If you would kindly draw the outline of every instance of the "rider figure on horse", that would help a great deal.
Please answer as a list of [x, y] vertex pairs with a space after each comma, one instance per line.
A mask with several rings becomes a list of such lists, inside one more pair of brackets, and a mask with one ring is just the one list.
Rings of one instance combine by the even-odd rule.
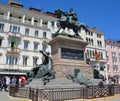
[[70, 10], [68, 14], [68, 18], [70, 19], [67, 20], [71, 23], [76, 22], [74, 21], [78, 21], [77, 15], [76, 14], [73, 9], [74, 8], [70, 8]]

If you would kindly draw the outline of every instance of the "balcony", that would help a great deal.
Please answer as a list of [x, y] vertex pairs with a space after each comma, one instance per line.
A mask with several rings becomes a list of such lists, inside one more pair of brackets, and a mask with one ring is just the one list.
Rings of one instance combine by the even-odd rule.
[[21, 37], [21, 34], [16, 32], [8, 32], [8, 37], [10, 38], [14, 38], [15, 36], [18, 41]]
[[11, 21], [18, 22], [22, 22], [22, 20], [18, 18], [12, 17], [11, 16], [9, 20]]
[[50, 39], [46, 38], [45, 37], [42, 41], [42, 43], [46, 44], [50, 42]]
[[18, 55], [20, 51], [20, 49], [16, 47], [15, 48], [9, 47], [7, 49], [7, 54], [16, 55]]
[[25, 23], [26, 24], [30, 24], [31, 26], [31, 21], [25, 20], [24, 24]]
[[118, 68], [118, 65], [117, 64], [113, 64], [113, 68]]
[[48, 28], [48, 25], [46, 24], [42, 24], [42, 27], [47, 28]]
[[7, 16], [3, 15], [0, 15], [0, 19], [7, 19]]
[[36, 26], [40, 26], [41, 25], [37, 22], [34, 22], [35, 27]]

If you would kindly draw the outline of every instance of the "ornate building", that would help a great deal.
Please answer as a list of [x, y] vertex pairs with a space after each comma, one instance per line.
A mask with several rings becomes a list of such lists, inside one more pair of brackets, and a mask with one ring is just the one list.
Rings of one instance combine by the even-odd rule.
[[105, 75], [104, 68], [105, 68], [106, 58], [105, 41], [104, 43], [104, 33], [100, 31], [95, 28], [89, 28], [88, 26], [88, 31], [86, 32], [83, 30], [81, 30], [82, 36], [85, 41], [89, 43], [87, 46], [85, 51], [86, 55], [86, 59], [90, 60], [89, 61], [89, 64], [94, 68], [95, 68], [100, 71], [103, 75]]
[[[57, 19], [54, 14], [49, 12], [43, 13], [42, 14], [41, 9], [32, 8], [32, 7], [28, 10], [23, 8], [23, 4], [16, 2], [9, 2], [9, 5], [4, 4], [0, 4], [0, 70], [1, 68], [0, 74], [13, 75], [26, 75], [26, 71], [29, 71], [35, 65], [33, 61], [36, 61], [41, 64], [41, 55], [38, 50], [48, 51], [46, 52], [51, 52], [51, 47], [47, 44], [51, 39], [52, 41], [52, 36], [58, 29], [57, 24], [56, 26], [57, 20]], [[96, 29], [92, 29], [88, 27], [88, 32], [87, 32], [83, 29], [80, 30], [81, 38], [82, 36], [83, 40], [88, 42], [89, 43], [87, 46], [85, 51], [87, 60], [88, 59], [90, 59], [90, 65], [99, 70], [103, 70], [104, 65], [106, 61], [105, 48], [104, 37], [104, 33], [101, 32]], [[66, 32], [70, 34], [74, 34], [72, 30], [66, 28], [65, 31]], [[99, 59], [96, 60], [95, 50], [97, 51], [98, 57]]]
[[117, 77], [117, 80], [120, 76], [120, 41], [113, 41], [108, 39], [108, 41], [106, 38], [105, 42], [106, 48], [106, 52], [107, 60], [106, 58], [107, 62], [107, 71], [109, 76], [112, 77]]
[[47, 41], [48, 43], [51, 39], [51, 29], [55, 29], [54, 22], [56, 18], [51, 16], [46, 15], [48, 14], [43, 14], [42, 15], [41, 10], [33, 8], [29, 8], [29, 10], [24, 9], [22, 4], [17, 2], [10, 2], [9, 5], [4, 4], [0, 4], [0, 69], [2, 70], [0, 73], [1, 74], [23, 75], [27, 75], [23, 72], [26, 71], [31, 70], [31, 69], [34, 65], [34, 61], [36, 61], [39, 63], [41, 63], [41, 58], [40, 60], [41, 54], [40, 56], [39, 50], [48, 51], [50, 52], [51, 50], [50, 46], [47, 45]]

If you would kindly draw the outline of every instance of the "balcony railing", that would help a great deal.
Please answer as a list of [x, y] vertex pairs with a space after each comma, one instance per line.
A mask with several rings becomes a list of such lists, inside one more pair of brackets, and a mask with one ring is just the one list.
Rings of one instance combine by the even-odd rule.
[[9, 17], [11, 18], [8, 20], [19, 22], [23, 21], [21, 19], [13, 17]]
[[45, 43], [51, 42], [50, 41], [50, 39], [46, 38], [45, 38], [44, 37], [42, 42]]
[[42, 24], [42, 27], [47, 28], [48, 28], [48, 25], [44, 24]]
[[27, 24], [31, 24], [31, 21], [25, 20], [25, 22], [23, 23]]
[[7, 49], [7, 53], [16, 54], [18, 54], [20, 51], [20, 49], [16, 47], [8, 47]]
[[5, 19], [7, 19], [7, 16], [4, 15], [0, 15], [0, 18]]
[[[12, 21], [17, 22], [21, 22], [22, 24], [22, 19], [13, 17], [10, 17], [9, 20]], [[7, 19], [7, 16], [3, 15], [0, 15], [0, 18], [3, 19]], [[27, 24], [31, 25], [31, 21], [25, 20], [24, 23]], [[34, 25], [40, 27], [40, 23], [34, 22]], [[42, 27], [47, 28], [48, 28], [48, 25], [46, 24], [42, 24]]]
[[8, 36], [11, 37], [21, 38], [21, 34], [17, 32], [8, 32]]

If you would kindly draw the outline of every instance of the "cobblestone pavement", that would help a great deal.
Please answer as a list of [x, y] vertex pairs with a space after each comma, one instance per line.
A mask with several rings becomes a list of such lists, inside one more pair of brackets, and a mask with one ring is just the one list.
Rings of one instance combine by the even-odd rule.
[[[81, 99], [71, 100], [68, 101], [120, 101], [120, 94], [116, 94], [115, 96], [107, 97], [100, 98], [92, 99], [82, 99], [80, 100]], [[66, 101], [67, 101], [67, 100], [66, 99]]]
[[31, 100], [24, 98], [17, 98], [9, 96], [9, 92], [1, 91], [0, 92], [0, 101], [31, 101]]

